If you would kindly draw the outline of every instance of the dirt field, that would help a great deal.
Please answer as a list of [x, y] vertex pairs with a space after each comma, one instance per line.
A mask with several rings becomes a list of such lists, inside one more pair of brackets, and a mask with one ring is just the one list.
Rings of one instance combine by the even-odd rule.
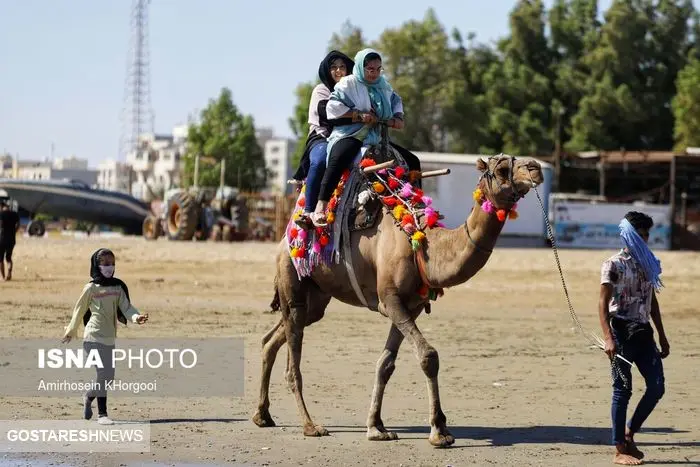
[[[117, 275], [128, 283], [134, 304], [151, 318], [146, 326], [119, 327], [120, 337], [171, 336], [243, 336], [246, 341], [245, 398], [178, 399], [110, 396], [110, 415], [116, 420], [151, 421], [151, 451], [140, 454], [61, 454], [52, 458], [70, 465], [158, 465], [166, 464], [387, 466], [508, 465], [610, 465], [610, 379], [607, 359], [599, 350], [591, 350], [572, 325], [551, 250], [499, 249], [473, 281], [451, 289], [433, 306], [433, 314], [419, 318], [419, 326], [440, 354], [441, 401], [457, 443], [450, 449], [434, 449], [428, 444], [428, 403], [425, 379], [408, 345], [403, 347], [386, 394], [382, 417], [388, 429], [399, 432], [398, 442], [369, 442], [364, 437], [375, 364], [386, 338], [390, 323], [378, 314], [332, 302], [324, 320], [306, 330], [303, 367], [305, 397], [314, 420], [330, 429], [331, 437], [304, 438], [294, 400], [283, 381], [285, 354], [280, 353], [271, 383], [271, 412], [279, 426], [262, 430], [249, 421], [256, 407], [260, 369], [260, 338], [279, 318], [267, 312], [272, 290], [274, 244], [150, 243], [142, 239], [58, 238], [18, 239], [14, 281], [0, 284], [0, 335], [14, 337], [56, 337], [57, 343], [88, 274], [90, 254], [99, 246], [109, 246], [117, 253]], [[700, 254], [660, 252], [667, 287], [659, 297], [672, 352], [665, 362], [667, 393], [636, 439], [650, 464], [700, 465], [700, 324], [699, 313]], [[598, 332], [596, 309], [600, 263], [611, 251], [560, 251], [560, 255], [574, 306], [585, 327]], [[0, 419], [71, 419], [81, 417], [80, 399], [0, 397]], [[35, 465], [50, 458], [43, 454], [26, 454], [22, 461], [0, 454], [0, 465]], [[637, 403], [644, 385], [635, 369], [633, 404]]]

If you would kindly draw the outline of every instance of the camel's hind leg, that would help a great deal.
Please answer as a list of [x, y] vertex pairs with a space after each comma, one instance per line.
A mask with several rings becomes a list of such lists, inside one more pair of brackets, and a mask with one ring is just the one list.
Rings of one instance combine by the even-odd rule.
[[269, 412], [270, 401], [269, 400], [269, 388], [272, 369], [278, 352], [281, 346], [285, 343], [286, 339], [284, 328], [281, 321], [263, 337], [262, 361], [262, 374], [260, 386], [260, 396], [258, 408], [253, 417], [253, 422], [260, 427], [274, 427], [275, 423]]
[[[262, 340], [263, 345], [262, 358], [262, 373], [260, 387], [260, 397], [257, 410], [253, 417], [253, 422], [260, 427], [276, 426], [269, 412], [269, 389], [271, 373], [278, 351], [287, 340], [287, 330], [293, 317], [295, 323], [300, 319], [304, 326], [308, 326], [322, 319], [331, 297], [321, 292], [313, 282], [304, 280], [302, 285], [292, 268], [292, 271], [285, 271], [286, 281], [276, 282], [276, 298], [282, 313], [280, 321], [266, 333]], [[285, 376], [292, 391], [297, 395], [295, 375], [297, 371], [293, 371], [291, 346], [288, 355]]]
[[[284, 327], [288, 345], [289, 369], [287, 380], [295, 396], [299, 412], [303, 425], [303, 432], [305, 436], [321, 436], [328, 435], [328, 431], [324, 427], [314, 424], [308, 412], [302, 393], [302, 376], [300, 368], [304, 328], [309, 324], [322, 317], [323, 313], [319, 316], [311, 316], [309, 311], [319, 312], [318, 303], [313, 306], [306, 307], [307, 302], [314, 301], [318, 294], [306, 293], [314, 288], [312, 281], [297, 281], [288, 306], [283, 306], [282, 310], [285, 322]], [[324, 311], [329, 299], [323, 298], [324, 305], [321, 310]]]
[[399, 438], [396, 433], [387, 431], [384, 426], [381, 416], [381, 410], [385, 387], [394, 371], [397, 354], [404, 337], [395, 325], [392, 324], [384, 350], [377, 363], [374, 385], [369, 413], [367, 421], [367, 439], [374, 441], [394, 440]]

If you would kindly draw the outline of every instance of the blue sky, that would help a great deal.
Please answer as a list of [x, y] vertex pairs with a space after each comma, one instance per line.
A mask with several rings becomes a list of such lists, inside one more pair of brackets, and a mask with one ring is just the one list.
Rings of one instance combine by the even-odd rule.
[[[326, 2], [306, 0], [262, 0], [242, 2], [238, 0], [152, 0], [149, 10], [151, 98], [157, 132], [169, 132], [174, 124], [186, 123], [188, 114], [200, 109], [225, 86], [232, 90], [234, 101], [242, 112], [253, 115], [257, 126], [272, 126], [278, 136], [292, 136], [287, 122], [295, 103], [294, 90], [298, 83], [313, 79], [331, 36], [348, 19], [361, 27], [369, 40], [376, 39], [385, 28], [398, 26], [409, 19], [422, 19], [428, 7], [433, 7], [439, 19], [448, 30], [456, 27], [464, 33], [475, 32], [479, 41], [488, 42], [507, 34], [508, 13], [516, 2], [505, 0], [434, 0], [430, 2], [407, 0], [395, 3], [387, 1]], [[88, 159], [93, 167], [101, 160], [117, 156], [121, 131], [120, 113], [123, 103], [132, 0], [0, 0], [0, 151], [7, 151], [24, 159], [42, 159], [50, 155], [53, 142], [56, 157], [73, 155]], [[600, 0], [600, 10], [607, 9], [611, 0]]]

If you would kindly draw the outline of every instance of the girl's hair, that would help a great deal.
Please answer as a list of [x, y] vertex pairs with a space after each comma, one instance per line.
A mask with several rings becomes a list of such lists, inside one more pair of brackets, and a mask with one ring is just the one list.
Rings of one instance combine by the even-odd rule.
[[104, 249], [100, 250], [96, 258], [98, 262], [103, 258], [109, 256], [116, 258], [113, 252], [109, 249]]
[[373, 61], [373, 60], [377, 60], [381, 61], [381, 57], [377, 53], [373, 52], [371, 53], [370, 53], [366, 56], [364, 61], [363, 66], [366, 66], [367, 63]]

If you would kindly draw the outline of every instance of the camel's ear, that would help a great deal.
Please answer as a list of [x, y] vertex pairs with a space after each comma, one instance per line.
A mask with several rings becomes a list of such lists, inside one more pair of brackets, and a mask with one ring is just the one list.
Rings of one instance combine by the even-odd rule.
[[488, 165], [482, 158], [478, 158], [476, 162], [476, 169], [483, 173], [484, 172], [488, 169]]

